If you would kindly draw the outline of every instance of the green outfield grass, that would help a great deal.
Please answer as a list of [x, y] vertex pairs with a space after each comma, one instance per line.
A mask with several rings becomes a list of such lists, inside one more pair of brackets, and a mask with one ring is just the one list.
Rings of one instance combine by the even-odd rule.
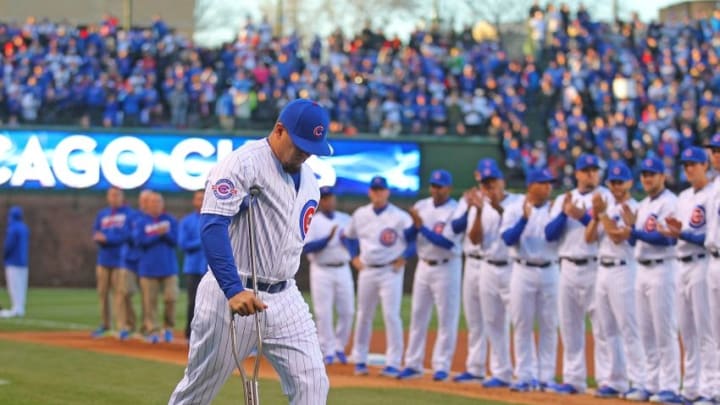
[[[39, 345], [1, 341], [0, 346], [0, 358], [2, 362], [0, 369], [0, 403], [18, 405], [93, 404], [166, 404], [174, 387], [183, 375], [183, 367], [163, 363], [88, 352], [73, 349], [55, 348]], [[420, 405], [427, 404], [464, 405], [477, 404], [494, 405], [502, 402], [482, 401], [414, 390], [355, 388], [333, 388], [328, 399], [329, 404], [359, 405], [402, 402]], [[239, 378], [231, 377], [212, 404], [237, 404], [241, 402], [242, 388]], [[266, 404], [278, 404], [287, 403], [278, 382], [273, 380], [260, 380], [262, 402]]]
[[[99, 324], [99, 316], [97, 298], [95, 291], [91, 289], [69, 289], [29, 288], [28, 297], [27, 312], [25, 318], [17, 319], [0, 320], [0, 331], [17, 330], [37, 331], [48, 330], [90, 330], [96, 328]], [[176, 329], [180, 331], [184, 330], [186, 319], [186, 309], [187, 296], [185, 291], [181, 291], [176, 307]], [[402, 317], [404, 325], [408, 327], [410, 320], [410, 296], [404, 296], [402, 303]], [[385, 330], [379, 305], [374, 321], [374, 330]], [[6, 308], [10, 305], [6, 290], [2, 289], [0, 293], [0, 305]], [[138, 294], [134, 299], [136, 314], [140, 314], [140, 299]], [[431, 323], [431, 329], [436, 329], [436, 317], [434, 314]], [[464, 318], [460, 320], [460, 329], [465, 330]], [[310, 295], [306, 293], [304, 298], [311, 304]]]

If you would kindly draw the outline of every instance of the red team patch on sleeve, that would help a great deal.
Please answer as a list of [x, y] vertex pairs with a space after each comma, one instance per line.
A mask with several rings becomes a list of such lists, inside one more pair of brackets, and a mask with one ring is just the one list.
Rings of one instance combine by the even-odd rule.
[[307, 233], [311, 224], [312, 218], [316, 211], [317, 201], [313, 200], [309, 200], [303, 207], [300, 214], [299, 224], [301, 237], [304, 240]]

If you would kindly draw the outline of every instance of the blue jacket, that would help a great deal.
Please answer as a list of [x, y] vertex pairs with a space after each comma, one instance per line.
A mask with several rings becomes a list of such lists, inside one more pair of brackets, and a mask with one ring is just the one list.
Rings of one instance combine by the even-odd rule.
[[[175, 249], [177, 245], [178, 233], [178, 227], [176, 219], [168, 214], [162, 214], [156, 218], [143, 214], [137, 222], [133, 237], [136, 244], [141, 248], [141, 255], [138, 268], [138, 274], [142, 277], [164, 277], [178, 274], [178, 267]], [[166, 233], [160, 233], [163, 227], [169, 228]]]
[[126, 245], [131, 236], [130, 225], [132, 214], [132, 210], [125, 206], [114, 209], [109, 207], [100, 211], [96, 218], [93, 229], [94, 232], [100, 231], [106, 236], [106, 242], [102, 243], [98, 242], [99, 249], [98, 254], [97, 264], [102, 266], [111, 267], [119, 267], [124, 266]]
[[4, 247], [4, 259], [5, 265], [24, 267], [28, 267], [29, 234], [29, 230], [27, 226], [23, 221], [23, 213], [21, 208], [17, 206], [12, 206], [9, 211], [8, 216], [8, 223]]
[[144, 214], [138, 210], [131, 209], [130, 232], [131, 237], [128, 240], [125, 257], [125, 268], [137, 274], [140, 257], [143, 254], [141, 248], [137, 245], [133, 236], [135, 228], [138, 226], [138, 222]]
[[183, 273], [190, 274], [203, 275], [207, 269], [207, 261], [202, 247], [200, 235], [200, 214], [197, 212], [193, 212], [182, 219], [179, 226], [179, 243], [180, 247], [185, 253], [185, 257], [183, 265]]

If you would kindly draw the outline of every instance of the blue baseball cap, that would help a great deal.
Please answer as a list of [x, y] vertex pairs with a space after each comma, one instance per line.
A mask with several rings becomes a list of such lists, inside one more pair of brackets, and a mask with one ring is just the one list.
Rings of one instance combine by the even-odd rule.
[[321, 198], [327, 196], [332, 195], [334, 194], [334, 190], [332, 186], [322, 186], [324, 187], [320, 187], [320, 196]]
[[480, 176], [480, 181], [488, 180], [493, 179], [504, 179], [504, 176], [501, 170], [497, 166], [493, 165], [489, 165], [478, 169]]
[[551, 182], [555, 181], [555, 176], [546, 168], [541, 169], [531, 169], [528, 173], [526, 177], [526, 184], [529, 185], [535, 183], [542, 183]]
[[687, 148], [682, 152], [680, 160], [683, 163], [691, 162], [698, 163], [704, 163], [708, 161], [707, 155], [704, 149], [696, 146], [691, 147]]
[[442, 169], [438, 169], [440, 170], [435, 170], [431, 173], [429, 182], [430, 184], [442, 187], [451, 186], [453, 181], [451, 173]]
[[665, 166], [663, 162], [659, 158], [655, 157], [644, 158], [641, 164], [640, 168], [641, 172], [647, 172], [651, 173], [664, 174], [665, 170]]
[[599, 159], [595, 155], [582, 153], [575, 163], [575, 170], [584, 170], [590, 168], [600, 168]]
[[716, 134], [710, 139], [709, 146], [713, 148], [720, 148], [720, 133], [719, 133], [717, 134]]
[[609, 164], [608, 171], [607, 180], [610, 181], [628, 181], [633, 179], [632, 172], [626, 164], [622, 162], [617, 162]]
[[477, 171], [481, 172], [484, 168], [489, 167], [493, 167], [498, 168], [498, 165], [495, 159], [491, 158], [483, 158], [478, 161], [476, 168]]
[[371, 179], [370, 184], [370, 188], [373, 189], [388, 189], [388, 185], [386, 180], [384, 177], [380, 176], [376, 176]]
[[328, 156], [333, 154], [333, 150], [327, 139], [327, 133], [329, 125], [329, 116], [325, 108], [314, 102], [307, 99], [296, 99], [286, 105], [280, 113], [278, 121], [282, 123], [289, 133], [294, 145], [306, 153], [322, 156]]

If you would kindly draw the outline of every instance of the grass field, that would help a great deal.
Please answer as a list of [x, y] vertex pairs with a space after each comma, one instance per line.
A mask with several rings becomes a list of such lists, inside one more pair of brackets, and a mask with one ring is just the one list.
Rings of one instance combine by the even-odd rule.
[[[182, 376], [183, 367], [164, 363], [70, 349], [64, 349], [33, 344], [4, 341], [0, 342], [0, 404], [165, 404], [174, 386]], [[45, 289], [33, 288], [29, 292], [26, 318], [0, 320], [0, 332], [15, 331], [90, 330], [99, 325], [95, 291], [87, 289]], [[460, 405], [471, 404], [501, 404], [501, 402], [483, 401], [415, 390], [359, 388], [332, 388], [329, 400], [330, 404], [376, 404], [397, 403]], [[272, 380], [263, 380], [260, 385], [263, 404], [278, 404], [287, 403], [281, 392], [279, 382]], [[226, 384], [215, 404], [240, 404], [242, 390], [239, 379], [235, 378]], [[185, 298], [182, 293], [177, 312], [178, 331], [183, 329], [185, 321], [184, 310]], [[406, 326], [409, 321], [409, 296], [403, 300], [403, 319]], [[0, 305], [7, 307], [9, 301], [3, 289], [0, 293]], [[382, 329], [381, 317], [377, 315], [375, 328]]]

